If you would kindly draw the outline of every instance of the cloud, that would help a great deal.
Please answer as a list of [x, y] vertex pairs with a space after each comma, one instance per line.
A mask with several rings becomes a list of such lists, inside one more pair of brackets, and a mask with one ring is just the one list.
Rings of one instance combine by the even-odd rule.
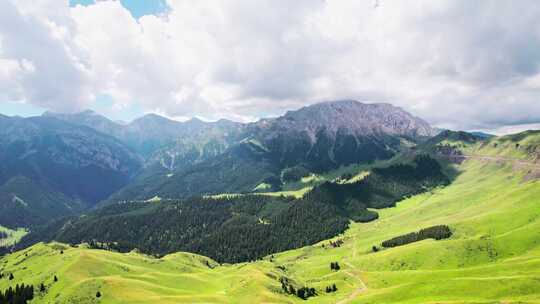
[[477, 131], [485, 132], [489, 134], [497, 135], [499, 136], [518, 133], [529, 130], [539, 130], [540, 128], [540, 123], [535, 123], [531, 124], [526, 124], [510, 125], [499, 127], [492, 129], [482, 129]]
[[405, 108], [439, 126], [464, 129], [486, 129], [507, 125], [540, 121], [540, 10], [534, 1], [507, 2], [493, 1], [382, 1], [376, 6], [374, 1], [336, 0], [306, 1], [263, 0], [199, 1], [169, 0], [166, 15], [146, 15], [136, 20], [118, 1], [98, 1], [95, 5], [69, 7], [66, 2], [40, 0], [42, 1], [4, 1], [0, 7], [0, 88], [5, 88], [2, 98], [15, 98], [56, 110], [71, 111], [88, 107], [98, 95], [110, 95], [120, 110], [136, 103], [148, 111], [163, 113], [171, 117], [197, 116], [212, 119], [225, 117], [240, 120], [279, 114], [289, 109], [324, 100], [350, 98], [375, 102], [389, 102]]
[[[70, 35], [70, 18], [63, 15], [70, 12], [64, 7], [56, 5], [46, 6], [44, 1], [37, 1], [31, 6], [26, 2], [21, 2], [18, 6], [9, 1], [2, 1], [0, 7], [0, 86], [3, 90], [0, 96], [5, 100], [25, 101], [45, 108], [71, 110], [77, 109], [92, 98], [91, 89], [91, 80], [87, 77], [85, 68], [79, 61], [78, 53], [73, 53], [73, 44]], [[46, 11], [49, 17], [41, 16], [35, 13]]]

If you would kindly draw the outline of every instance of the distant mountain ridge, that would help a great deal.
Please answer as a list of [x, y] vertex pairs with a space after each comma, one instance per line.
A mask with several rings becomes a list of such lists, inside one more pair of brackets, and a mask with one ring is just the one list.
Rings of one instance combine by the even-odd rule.
[[[127, 184], [141, 168], [143, 159], [115, 138], [85, 126], [76, 125], [48, 116], [24, 118], [0, 116], [0, 208], [11, 225], [37, 224], [51, 217], [65, 215], [94, 205]], [[50, 210], [39, 215], [37, 210]], [[56, 209], [50, 206], [57, 204]], [[16, 221], [15, 213], [20, 221]]]
[[[156, 114], [147, 114], [126, 124], [121, 124], [113, 121], [91, 110], [87, 110], [82, 112], [73, 114], [63, 114], [48, 112], [44, 113], [44, 116], [53, 117], [75, 124], [82, 125], [92, 128], [100, 132], [111, 135], [124, 143], [146, 158], [157, 160], [161, 156], [153, 154], [157, 151], [172, 145], [179, 140], [186, 142], [200, 142], [210, 137], [224, 134], [223, 139], [228, 144], [227, 136], [231, 133], [240, 128], [241, 124], [232, 121], [222, 120], [215, 122], [205, 122], [196, 118], [183, 122], [175, 121]], [[181, 147], [180, 154], [188, 153], [189, 148]], [[171, 152], [167, 149], [159, 154], [167, 156]]]

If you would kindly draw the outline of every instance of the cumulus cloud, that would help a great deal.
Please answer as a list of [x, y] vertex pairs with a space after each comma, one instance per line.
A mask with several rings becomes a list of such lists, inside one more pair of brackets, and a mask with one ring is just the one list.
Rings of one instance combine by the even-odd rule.
[[[37, 1], [31, 6], [28, 2], [14, 3], [4, 0], [0, 5], [0, 86], [2, 90], [0, 97], [5, 100], [15, 100], [26, 101], [47, 108], [55, 109], [74, 110], [79, 108], [92, 99], [91, 88], [92, 79], [88, 77], [86, 70], [79, 60], [79, 54], [74, 53], [72, 38], [70, 34], [71, 19], [67, 15], [70, 11], [65, 7], [42, 1]], [[45, 16], [40, 15], [41, 12], [46, 12]]]
[[95, 95], [110, 95], [119, 109], [136, 103], [146, 110], [163, 113], [171, 117], [199, 116], [211, 119], [226, 118], [245, 120], [280, 114], [285, 110], [324, 100], [351, 98], [372, 102], [389, 102], [402, 107], [438, 126], [465, 129], [488, 129], [504, 125], [540, 122], [540, 8], [535, 1], [504, 2], [496, 1], [369, 1], [343, 0], [310, 1], [261, 0], [201, 1], [169, 0], [167, 12], [162, 15], [146, 15], [136, 20], [118, 1], [99, 1], [94, 5], [69, 7], [67, 2], [53, 0], [19, 1], [7, 0], [0, 5], [0, 98], [21, 100], [58, 111], [73, 111], [90, 106]]

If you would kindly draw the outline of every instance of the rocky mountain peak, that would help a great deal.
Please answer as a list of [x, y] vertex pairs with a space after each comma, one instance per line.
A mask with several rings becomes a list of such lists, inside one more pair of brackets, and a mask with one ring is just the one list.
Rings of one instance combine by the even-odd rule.
[[352, 134], [365, 136], [369, 135], [386, 134], [410, 137], [422, 137], [435, 135], [435, 131], [428, 123], [398, 107], [385, 103], [364, 103], [353, 100], [339, 100], [320, 103], [304, 107], [295, 111], [289, 111], [283, 116], [270, 120], [262, 120], [257, 123], [258, 127], [264, 129], [273, 129], [277, 132], [285, 132], [289, 130], [304, 131], [308, 133], [314, 139], [317, 133], [323, 130], [333, 137], [340, 131]]

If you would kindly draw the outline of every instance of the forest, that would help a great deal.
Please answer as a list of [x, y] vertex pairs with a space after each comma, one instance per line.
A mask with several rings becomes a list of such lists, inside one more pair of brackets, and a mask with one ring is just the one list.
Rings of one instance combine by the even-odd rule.
[[4, 292], [0, 291], [0, 304], [25, 304], [34, 298], [34, 287], [31, 285], [27, 285], [23, 284], [19, 285], [17, 283], [16, 288], [10, 287]]
[[377, 218], [377, 213], [366, 208], [382, 208], [392, 206], [401, 199], [448, 182], [437, 162], [427, 156], [418, 156], [411, 163], [394, 165], [384, 168], [374, 169], [370, 175], [361, 181], [351, 184], [325, 183], [317, 187], [300, 199], [284, 197], [273, 197], [253, 194], [219, 198], [197, 197], [179, 200], [164, 200], [158, 203], [140, 202], [118, 203], [91, 212], [82, 217], [71, 217], [55, 221], [32, 232], [22, 240], [19, 246], [27, 246], [39, 241], [58, 241], [73, 244], [87, 243], [95, 247], [127, 252], [136, 248], [145, 253], [160, 256], [179, 251], [187, 251], [208, 256], [219, 262], [231, 263], [256, 260], [270, 254], [309, 245], [335, 236], [346, 231], [350, 221], [369, 221]]

